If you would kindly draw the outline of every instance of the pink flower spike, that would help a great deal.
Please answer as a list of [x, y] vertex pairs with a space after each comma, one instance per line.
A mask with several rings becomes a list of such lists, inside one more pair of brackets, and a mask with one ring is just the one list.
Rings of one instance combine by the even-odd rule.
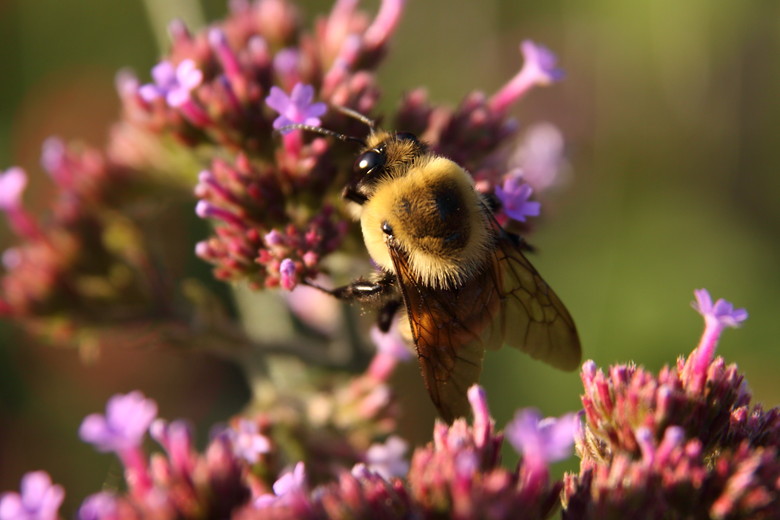
[[727, 327], [737, 327], [749, 317], [747, 312], [744, 308], [734, 309], [733, 304], [720, 298], [713, 304], [710, 294], [706, 289], [699, 289], [694, 291], [696, 302], [692, 303], [693, 308], [705, 318], [705, 329], [698, 345], [689, 357], [686, 363], [683, 375], [689, 390], [693, 392], [697, 392], [704, 388], [707, 377], [708, 368], [714, 358], [716, 348], [722, 331]]
[[502, 206], [502, 210], [506, 215], [515, 220], [521, 222], [525, 222], [527, 217], [531, 216], [535, 217], [540, 215], [541, 203], [529, 200], [533, 192], [533, 188], [529, 184], [525, 183], [519, 175], [510, 175], [505, 180], [502, 186], [495, 186], [495, 193], [501, 202]]
[[483, 387], [476, 384], [468, 388], [467, 396], [473, 412], [473, 426], [475, 443], [479, 448], [483, 448], [489, 440], [492, 427], [492, 420], [488, 406], [486, 393]]
[[25, 171], [19, 167], [11, 167], [4, 172], [0, 173], [0, 210], [7, 212], [11, 212], [19, 209], [22, 204], [22, 195], [27, 184], [28, 179]]
[[321, 123], [319, 116], [323, 115], [327, 110], [325, 103], [320, 102], [312, 103], [314, 95], [314, 88], [310, 85], [298, 83], [293, 88], [289, 96], [281, 89], [277, 87], [271, 87], [270, 93], [266, 98], [266, 104], [280, 114], [274, 121], [273, 126], [277, 130], [292, 124], [303, 124], [317, 127]]
[[226, 74], [230, 79], [241, 75], [241, 67], [237, 56], [230, 46], [225, 32], [221, 29], [215, 27], [208, 31], [208, 37], [209, 43], [214, 50], [218, 57]]
[[365, 30], [364, 40], [367, 47], [372, 48], [378, 48], [384, 45], [393, 34], [397, 26], [404, 9], [405, 0], [382, 0], [378, 13], [371, 25]]
[[489, 101], [490, 108], [496, 112], [502, 112], [519, 99], [534, 86], [545, 86], [563, 78], [563, 71], [557, 67], [557, 59], [554, 53], [545, 47], [526, 39], [521, 43], [520, 49], [524, 59], [523, 67], [500, 91], [493, 95]]
[[50, 476], [45, 471], [36, 471], [25, 474], [21, 482], [21, 493], [11, 492], [0, 494], [0, 520], [55, 520], [58, 516], [58, 511], [65, 494], [61, 486], [52, 484]]

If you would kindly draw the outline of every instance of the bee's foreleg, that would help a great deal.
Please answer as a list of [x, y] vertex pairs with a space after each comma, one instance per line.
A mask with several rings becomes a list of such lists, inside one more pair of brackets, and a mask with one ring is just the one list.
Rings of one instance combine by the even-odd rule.
[[387, 296], [395, 291], [394, 280], [394, 276], [390, 274], [386, 274], [377, 280], [369, 280], [359, 279], [347, 285], [331, 289], [327, 289], [309, 281], [303, 283], [333, 296], [341, 300], [349, 302], [374, 303], [384, 300]]

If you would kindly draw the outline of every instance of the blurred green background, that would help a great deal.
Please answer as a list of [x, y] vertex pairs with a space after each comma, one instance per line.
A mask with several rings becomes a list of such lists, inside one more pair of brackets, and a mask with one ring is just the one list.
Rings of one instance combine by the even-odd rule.
[[[698, 341], [703, 321], [689, 306], [695, 288], [704, 287], [751, 313], [742, 330], [726, 332], [718, 353], [741, 367], [757, 400], [774, 407], [780, 400], [777, 339], [780, 334], [780, 162], [778, 128], [780, 121], [780, 2], [713, 2], [708, 0], [624, 2], [615, 0], [520, 2], [513, 0], [475, 1], [452, 7], [450, 0], [410, 1], [391, 53], [379, 73], [384, 106], [391, 109], [403, 90], [427, 85], [432, 102], [455, 104], [470, 90], [494, 91], [521, 66], [517, 43], [528, 37], [555, 50], [567, 75], [563, 83], [533, 93], [514, 111], [523, 124], [546, 120], [559, 126], [567, 139], [567, 158], [572, 168], [570, 182], [551, 197], [545, 216], [531, 240], [541, 251], [532, 260], [569, 307], [580, 329], [586, 356], [602, 366], [631, 359], [654, 370], [690, 351]], [[162, 52], [156, 42], [168, 19], [179, 15], [199, 27], [199, 9], [211, 20], [225, 13], [223, 0], [148, 2], [163, 10], [150, 17], [142, 1], [68, 0], [0, 0], [0, 169], [16, 164], [43, 178], [38, 163], [41, 141], [51, 134], [101, 145], [118, 108], [113, 82], [117, 69], [130, 66], [144, 80]], [[0, 349], [0, 490], [16, 489], [24, 471], [47, 468], [55, 480], [66, 485], [70, 508], [104, 482], [111, 457], [98, 455], [76, 438], [82, 416], [102, 409], [110, 394], [140, 388], [160, 403], [163, 417], [190, 417], [204, 436], [209, 424], [238, 412], [246, 392], [236, 369], [207, 358], [151, 349], [108, 351], [95, 363], [84, 366], [73, 351], [38, 346], [4, 326]], [[521, 406], [536, 405], [548, 416], [579, 408], [580, 383], [576, 374], [561, 374], [512, 351], [489, 354], [484, 379], [499, 427]], [[413, 366], [403, 372], [407, 396], [424, 391]], [[309, 17], [326, 10], [331, 2], [304, 2]], [[120, 467], [114, 463], [107, 478], [120, 479]], [[417, 430], [430, 432], [428, 421]], [[378, 2], [365, 2], [372, 11]]]

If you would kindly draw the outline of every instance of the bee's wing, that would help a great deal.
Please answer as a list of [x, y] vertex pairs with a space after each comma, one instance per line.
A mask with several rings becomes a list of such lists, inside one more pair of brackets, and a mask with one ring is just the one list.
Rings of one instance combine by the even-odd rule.
[[389, 245], [390, 254], [396, 271], [398, 283], [402, 293], [424, 380], [432, 400], [442, 417], [448, 422], [469, 414], [470, 408], [467, 398], [467, 391], [470, 386], [478, 382], [482, 367], [482, 361], [486, 343], [500, 344], [500, 329], [492, 322], [500, 313], [501, 304], [499, 279], [495, 268], [485, 269], [462, 287], [450, 289], [436, 289], [418, 284], [412, 274], [405, 254], [396, 247]]
[[503, 343], [521, 350], [536, 358], [563, 370], [573, 370], [579, 366], [581, 359], [581, 348], [575, 325], [571, 316], [561, 301], [522, 253], [519, 247], [504, 233], [500, 233], [496, 250], [503, 298], [502, 304], [503, 334]]

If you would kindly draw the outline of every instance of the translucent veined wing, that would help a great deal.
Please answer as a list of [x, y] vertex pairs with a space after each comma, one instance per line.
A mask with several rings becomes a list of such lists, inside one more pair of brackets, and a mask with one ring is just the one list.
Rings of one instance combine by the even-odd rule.
[[455, 418], [468, 415], [471, 410], [466, 396], [468, 388], [478, 382], [481, 373], [485, 344], [500, 342], [500, 330], [490, 322], [499, 314], [501, 305], [498, 280], [493, 269], [485, 269], [460, 288], [436, 289], [418, 284], [413, 277], [404, 253], [390, 244], [389, 249], [405, 304], [412, 336], [417, 350], [421, 371], [431, 399], [443, 418], [451, 423]]
[[506, 344], [521, 350], [560, 369], [571, 370], [579, 366], [581, 355], [580, 343], [573, 320], [563, 304], [522, 253], [517, 243], [503, 231], [498, 231], [496, 246], [483, 268], [459, 288], [437, 289], [419, 284], [412, 274], [405, 253], [388, 241], [388, 245], [407, 312], [412, 337], [416, 347], [422, 375], [431, 398], [443, 418], [449, 422], [470, 412], [467, 396], [468, 388], [479, 381], [485, 348], [496, 349]]
[[497, 240], [496, 255], [502, 296], [503, 344], [522, 350], [532, 356], [562, 370], [572, 370], [577, 368], [581, 361], [581, 346], [573, 319], [561, 301], [523, 254], [521, 250], [512, 238], [504, 232], [500, 232]]

